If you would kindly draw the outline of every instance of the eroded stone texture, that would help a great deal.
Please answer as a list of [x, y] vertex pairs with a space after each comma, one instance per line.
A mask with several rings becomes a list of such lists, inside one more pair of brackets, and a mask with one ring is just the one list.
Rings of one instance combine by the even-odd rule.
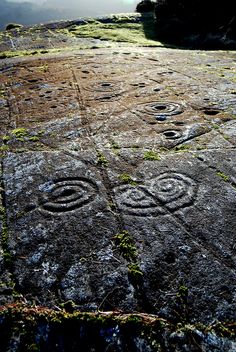
[[[169, 319], [210, 322], [216, 319], [225, 321], [235, 319], [235, 199], [236, 195], [235, 160], [235, 65], [233, 52], [195, 52], [166, 49], [120, 49], [82, 52], [68, 56], [28, 59], [1, 65], [0, 81], [3, 92], [0, 98], [1, 116], [1, 151], [3, 155], [3, 184], [7, 211], [8, 247], [12, 261], [9, 269], [13, 275], [17, 290], [29, 302], [55, 307], [62, 302], [73, 300], [79, 310], [102, 310], [142, 311], [161, 315]], [[132, 249], [128, 255], [114, 238], [117, 234], [129, 236]]]
[[109, 207], [109, 190], [105, 189], [104, 181], [98, 170], [94, 166], [94, 156], [87, 157], [82, 155], [72, 156], [56, 152], [54, 153], [43, 153], [12, 155], [7, 158], [5, 166], [8, 204], [11, 208], [9, 215], [11, 222], [9, 229], [10, 244], [11, 252], [15, 259], [14, 270], [20, 291], [37, 298], [40, 303], [54, 303], [59, 300], [73, 300], [84, 309], [93, 310], [103, 305], [103, 301], [108, 295], [114, 307], [121, 305], [124, 309], [134, 307], [133, 291], [126, 276], [127, 268], [119, 253], [113, 255], [112, 244], [112, 238], [119, 230], [119, 222]]
[[[19, 64], [3, 66], [0, 81], [2, 86], [1, 101], [1, 136], [10, 135], [10, 139], [4, 142], [13, 151], [21, 149], [39, 150], [51, 148], [77, 150], [84, 150], [96, 147], [102, 148], [116, 145], [121, 148], [132, 148], [136, 145], [140, 148], [171, 149], [187, 141], [194, 149], [221, 147], [231, 148], [234, 143], [235, 129], [231, 128], [235, 114], [234, 69], [233, 57], [222, 53], [205, 55], [201, 52], [176, 52], [174, 58], [172, 50], [164, 49], [157, 51], [147, 49], [140, 52], [101, 50], [95, 54], [84, 53], [78, 56], [55, 58], [22, 60]], [[24, 127], [27, 131], [23, 139], [12, 139], [12, 130]], [[224, 133], [223, 127], [230, 124], [230, 135]]]
[[[1, 199], [2, 197], [0, 196], [0, 223], [1, 237], [2, 239], [3, 225], [3, 210], [4, 212], [3, 208], [2, 199]], [[0, 272], [1, 274], [4, 270], [4, 266], [3, 251], [1, 244], [0, 247]]]
[[[119, 309], [140, 310], [171, 316], [175, 297], [179, 287], [185, 285], [189, 290], [189, 309], [188, 314], [190, 318], [211, 321], [214, 317], [220, 319], [233, 319], [235, 303], [235, 249], [234, 245], [235, 225], [235, 152], [202, 152], [198, 154], [183, 153], [168, 155], [156, 161], [144, 161], [142, 155], [134, 157], [131, 153], [127, 155], [125, 161], [118, 157], [114, 159], [111, 154], [107, 154], [109, 165], [105, 170], [96, 165], [96, 159], [92, 153], [70, 155], [62, 152], [47, 153], [27, 153], [19, 155], [11, 154], [5, 159], [4, 170], [8, 210], [10, 222], [9, 230], [11, 254], [14, 258], [14, 272], [20, 292], [37, 298], [40, 303], [55, 303], [59, 300], [73, 300], [83, 309], [96, 309], [101, 306]], [[129, 260], [123, 260], [114, 242], [114, 236], [124, 230], [128, 231], [137, 249], [137, 264], [143, 274], [140, 282], [136, 283], [129, 276]], [[129, 173], [136, 185], [125, 183], [123, 175]]]

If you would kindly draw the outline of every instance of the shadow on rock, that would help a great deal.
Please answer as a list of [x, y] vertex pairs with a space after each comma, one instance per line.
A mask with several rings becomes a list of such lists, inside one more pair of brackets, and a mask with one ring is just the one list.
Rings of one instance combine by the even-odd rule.
[[[151, 13], [153, 16], [152, 30], [150, 32], [150, 15], [148, 18], [146, 13], [149, 8], [153, 7], [153, 1], [145, 0], [137, 5], [137, 11], [143, 13], [143, 23], [145, 35], [149, 39], [161, 41], [166, 45], [173, 45], [190, 49], [199, 49], [210, 50], [225, 49], [236, 50], [236, 15], [234, 6], [230, 0], [226, 0], [223, 7], [221, 2], [210, 0], [205, 1], [203, 0], [157, 0], [154, 9]], [[144, 8], [144, 2], [146, 6]]]

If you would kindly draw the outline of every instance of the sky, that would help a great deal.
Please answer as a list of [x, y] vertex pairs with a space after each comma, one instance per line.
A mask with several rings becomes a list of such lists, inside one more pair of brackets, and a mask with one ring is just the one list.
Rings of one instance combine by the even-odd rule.
[[129, 12], [135, 12], [135, 8], [139, 0], [59, 0], [5, 0], [0, 0], [0, 28], [1, 30], [5, 28], [6, 24], [14, 22], [15, 23], [19, 23], [27, 25], [39, 23], [44, 23], [52, 21], [70, 19], [76, 19], [85, 16], [95, 16], [104, 15], [112, 13]]

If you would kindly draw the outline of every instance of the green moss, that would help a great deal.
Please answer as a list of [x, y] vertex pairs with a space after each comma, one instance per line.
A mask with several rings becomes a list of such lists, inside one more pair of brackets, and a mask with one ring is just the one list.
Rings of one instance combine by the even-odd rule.
[[2, 206], [0, 206], [0, 219], [2, 220], [5, 214], [5, 208]]
[[230, 139], [229, 136], [228, 136], [224, 134], [223, 133], [223, 138], [227, 141]]
[[40, 72], [44, 72], [44, 73], [48, 72], [49, 68], [48, 65], [44, 64], [46, 65], [39, 66], [38, 69]]
[[111, 19], [111, 23], [104, 23], [97, 21], [93, 20], [84, 25], [74, 25], [65, 30], [64, 28], [61, 32], [71, 35], [81, 37], [91, 38], [110, 41], [119, 42], [124, 42], [131, 43], [143, 46], [162, 46], [162, 44], [155, 40], [147, 39], [147, 36], [155, 38], [154, 20], [151, 18], [147, 19], [145, 23], [145, 31], [143, 23], [131, 23], [129, 16], [116, 16], [118, 17], [113, 16]]
[[114, 141], [112, 141], [111, 144], [112, 148], [114, 152], [114, 153], [118, 155], [119, 153], [120, 148], [118, 144], [119, 143], [117, 143]]
[[153, 160], [151, 161], [155, 160], [159, 160], [161, 159], [160, 155], [155, 152], [151, 150], [152, 151], [146, 151], [144, 154], [143, 158], [146, 160]]
[[31, 141], [35, 142], [39, 141], [39, 137], [37, 136], [32, 136], [31, 138], [30, 136], [28, 140]]
[[108, 161], [102, 152], [98, 151], [97, 152], [97, 164], [102, 166], [107, 167], [109, 163], [108, 162]]
[[9, 141], [11, 138], [9, 135], [6, 135], [2, 137], [2, 140], [5, 142]]
[[[28, 134], [27, 130], [24, 128], [18, 128], [11, 131], [12, 136], [13, 134], [17, 139], [21, 139], [27, 136]], [[24, 142], [24, 139], [23, 140]]]
[[229, 182], [229, 178], [230, 180], [229, 176], [225, 175], [224, 173], [219, 171], [219, 172], [216, 173], [217, 176], [221, 178], [226, 182]]
[[130, 276], [132, 276], [133, 279], [139, 280], [143, 275], [143, 273], [140, 268], [138, 263], [132, 263], [128, 265], [128, 272]]
[[119, 250], [122, 256], [127, 260], [131, 262], [136, 262], [137, 255], [137, 251], [132, 238], [126, 230], [123, 230], [122, 232], [114, 236], [115, 244], [116, 246]]
[[188, 289], [185, 285], [181, 285], [178, 290], [178, 292], [176, 296], [179, 298], [182, 298], [187, 296], [188, 294]]
[[39, 130], [37, 133], [38, 136], [43, 135], [45, 132], [45, 130]]
[[[62, 342], [71, 340], [71, 346], [76, 346], [81, 342], [89, 343], [90, 340], [98, 341], [100, 350], [107, 350], [108, 342], [108, 337], [111, 336], [113, 328], [116, 328], [124, 346], [136, 346], [132, 344], [132, 338], [138, 341], [137, 338], [145, 340], [152, 346], [151, 350], [161, 351], [168, 341], [168, 337], [174, 332], [181, 333], [181, 339], [188, 341], [191, 348], [192, 342], [196, 346], [198, 351], [201, 346], [195, 344], [195, 337], [199, 337], [199, 331], [205, 335], [209, 333], [229, 338], [233, 340], [235, 337], [235, 322], [229, 323], [216, 323], [209, 326], [205, 326], [200, 323], [191, 324], [187, 323], [170, 323], [166, 320], [152, 314], [139, 313], [129, 314], [116, 311], [112, 312], [84, 313], [75, 310], [71, 313], [63, 309], [58, 310], [54, 310], [43, 307], [17, 302], [0, 307], [0, 322], [3, 333], [1, 337], [1, 348], [5, 351], [9, 349], [2, 346], [14, 346], [14, 350], [25, 351], [25, 352], [44, 349], [48, 350], [54, 341], [60, 341], [60, 350], [66, 345]], [[82, 335], [77, 332], [82, 330], [85, 334]], [[196, 330], [197, 335], [193, 335]], [[188, 337], [192, 338], [190, 342]], [[172, 339], [172, 345], [174, 347]]]
[[133, 145], [131, 148], [135, 151], [139, 150], [140, 148], [140, 146], [138, 145]]
[[113, 211], [116, 210], [116, 205], [112, 202], [108, 202], [108, 207], [111, 208], [109, 209]]
[[5, 145], [4, 145], [0, 147], [0, 152], [5, 152], [9, 150], [9, 146]]
[[170, 150], [167, 148], [162, 146], [162, 147], [159, 148], [161, 152], [167, 152]]
[[136, 186], [137, 184], [138, 183], [134, 181], [130, 175], [124, 173], [124, 174], [119, 175], [119, 178], [123, 183], [133, 185], [131, 186]]
[[176, 315], [176, 319], [177, 327], [180, 329], [187, 325], [186, 324], [189, 320], [189, 308], [188, 299], [189, 291], [187, 287], [187, 286], [182, 284], [182, 285], [179, 286], [178, 291], [175, 298], [174, 314]]
[[132, 324], [142, 324], [143, 322], [143, 321], [142, 317], [138, 315], [132, 314], [133, 315], [129, 315], [125, 320], [125, 323]]
[[0, 209], [0, 218], [2, 222], [1, 235], [1, 244], [3, 252], [3, 256], [5, 264], [8, 268], [10, 266], [12, 262], [12, 258], [8, 247], [8, 232], [7, 217], [6, 208], [3, 206], [1, 206]]
[[187, 151], [191, 148], [190, 145], [182, 144], [181, 145], [175, 146], [174, 150], [177, 152], [183, 152]]
[[212, 124], [212, 127], [215, 129], [219, 129], [221, 127], [217, 124]]
[[40, 55], [48, 53], [55, 53], [60, 51], [63, 49], [51, 49], [49, 50], [33, 50], [35, 51], [29, 50], [24, 50], [8, 51], [4, 51], [0, 53], [0, 59], [3, 59], [16, 57], [31, 56]]
[[[4, 144], [1, 148], [0, 146], [0, 151], [4, 152], [10, 149], [10, 145], [12, 148], [15, 142], [27, 143], [32, 142], [39, 142], [41, 137], [44, 132], [43, 130], [39, 131], [36, 134], [35, 132], [31, 133], [31, 132], [24, 128], [18, 128], [13, 130], [11, 130], [9, 135], [6, 135], [1, 138]], [[27, 149], [23, 148], [19, 148], [14, 151], [18, 152], [24, 151]], [[35, 145], [40, 147], [41, 145], [37, 143]], [[10, 142], [9, 144], [7, 143]]]

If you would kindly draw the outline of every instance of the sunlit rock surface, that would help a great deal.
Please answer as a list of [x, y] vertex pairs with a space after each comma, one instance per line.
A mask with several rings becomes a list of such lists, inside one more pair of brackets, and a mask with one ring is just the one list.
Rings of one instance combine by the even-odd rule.
[[[212, 325], [218, 321], [235, 327], [235, 203], [236, 199], [235, 154], [236, 134], [235, 105], [235, 53], [228, 51], [196, 51], [165, 48], [152, 39], [145, 38], [145, 26], [136, 14], [125, 22], [139, 24], [139, 40], [132, 42], [101, 40], [101, 28], [90, 37], [82, 38], [80, 26], [70, 23], [50, 24], [50, 33], [44, 26], [30, 29], [31, 42], [24, 41], [24, 36], [18, 40], [17, 34], [2, 34], [1, 48], [4, 53], [0, 61], [1, 185], [1, 221], [2, 235], [0, 255], [1, 284], [0, 299], [3, 306], [18, 301], [28, 305], [44, 306], [57, 311], [66, 302], [71, 301], [72, 312], [118, 311], [122, 313], [144, 313], [156, 315], [182, 328], [170, 336], [163, 331], [158, 335], [163, 349], [135, 332], [130, 346], [119, 329], [112, 325], [112, 331], [103, 333], [106, 338], [95, 351], [105, 351], [108, 345], [116, 351], [138, 351], [198, 351], [197, 344], [205, 351], [234, 351], [233, 335], [222, 338], [194, 331], [199, 338], [195, 347], [184, 336], [186, 323], [194, 330], [197, 323]], [[57, 350], [54, 327], [50, 326], [49, 333], [42, 333], [44, 344], [39, 345], [42, 351], [75, 351], [64, 344]], [[41, 51], [33, 52], [36, 33], [42, 44]], [[142, 46], [144, 38], [159, 46], [155, 48]], [[80, 35], [69, 36], [67, 28], [71, 28]], [[9, 328], [1, 317], [2, 332]], [[25, 344], [21, 338], [13, 351]], [[95, 40], [101, 47], [91, 49]], [[13, 341], [10, 331], [5, 340]], [[89, 49], [80, 46], [84, 40]], [[87, 345], [88, 351], [94, 350], [92, 345]], [[2, 317], [8, 308], [2, 307]], [[49, 51], [56, 47], [59, 52]], [[70, 41], [74, 39], [73, 50]]]

